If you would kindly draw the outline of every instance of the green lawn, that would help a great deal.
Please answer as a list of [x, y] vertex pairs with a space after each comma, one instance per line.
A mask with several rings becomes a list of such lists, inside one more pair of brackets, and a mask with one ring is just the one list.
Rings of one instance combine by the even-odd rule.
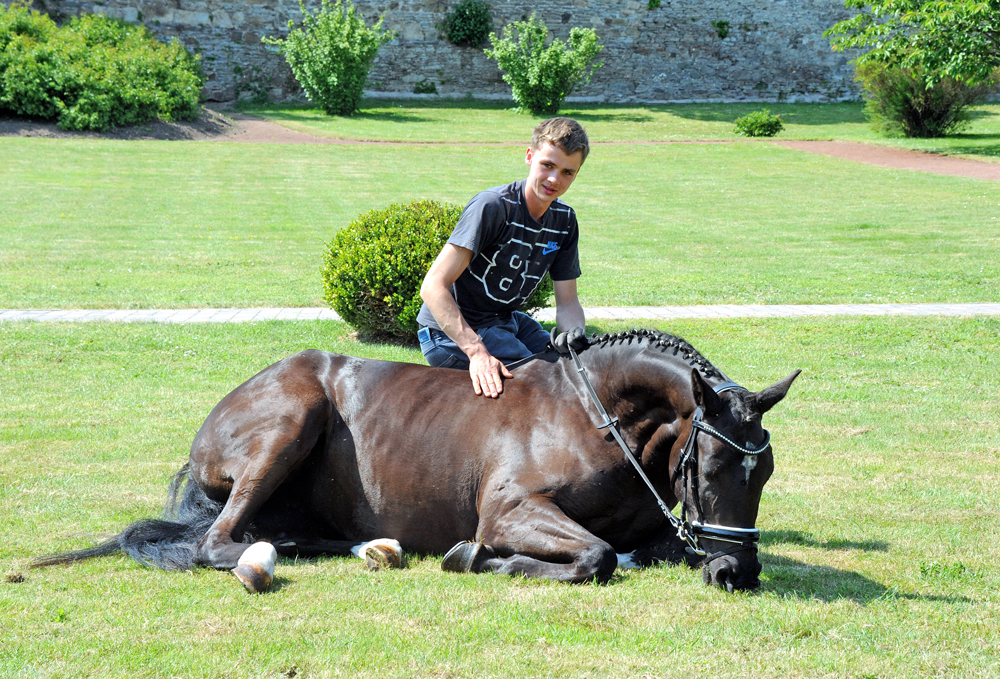
[[[210, 408], [233, 387], [268, 363], [307, 347], [404, 360], [419, 360], [413, 349], [357, 343], [340, 323], [270, 323], [243, 325], [0, 324], [0, 515], [4, 517], [0, 571], [23, 582], [0, 581], [0, 677], [383, 677], [446, 676], [991, 677], [1000, 675], [998, 462], [1000, 458], [1000, 414], [995, 389], [1000, 373], [1000, 319], [851, 319], [682, 322], [660, 328], [684, 336], [732, 377], [757, 390], [799, 368], [805, 370], [787, 398], [766, 417], [776, 450], [776, 473], [765, 489], [761, 510], [763, 585], [757, 593], [732, 595], [702, 586], [699, 572], [668, 567], [622, 573], [606, 586], [572, 586], [488, 576], [442, 574], [437, 558], [414, 558], [408, 570], [370, 575], [356, 559], [281, 560], [274, 592], [248, 596], [229, 573], [200, 569], [176, 574], [149, 570], [117, 556], [41, 571], [25, 570], [32, 555], [87, 545], [133, 520], [158, 514], [170, 475], [184, 462], [191, 439]], [[591, 330], [613, 331], [622, 325], [604, 324]]]
[[[944, 139], [892, 139], [879, 136], [867, 123], [860, 103], [814, 104], [751, 103], [747, 104], [614, 105], [602, 104], [567, 104], [559, 113], [577, 119], [586, 127], [593, 143], [612, 142], [719, 140], [730, 141], [744, 139], [734, 132], [734, 119], [763, 107], [781, 115], [786, 127], [777, 139], [856, 141], [1000, 162], [1000, 104], [989, 104], [972, 109], [971, 125], [961, 133]], [[250, 108], [246, 111], [296, 130], [342, 139], [419, 142], [464, 142], [527, 143], [531, 127], [543, 117], [515, 113], [509, 103], [441, 100], [400, 101], [366, 99], [358, 113], [352, 117], [328, 116], [313, 106], [278, 105]]]
[[[171, 142], [122, 142], [0, 138], [0, 308], [124, 308], [322, 306], [321, 253], [334, 232], [368, 209], [425, 197], [464, 205], [478, 190], [524, 177], [523, 150], [516, 146], [260, 145]], [[730, 303], [979, 302], [1000, 301], [1000, 183], [873, 167], [764, 144], [597, 146], [566, 198], [577, 210], [581, 222], [582, 300], [586, 305], [640, 305]]]

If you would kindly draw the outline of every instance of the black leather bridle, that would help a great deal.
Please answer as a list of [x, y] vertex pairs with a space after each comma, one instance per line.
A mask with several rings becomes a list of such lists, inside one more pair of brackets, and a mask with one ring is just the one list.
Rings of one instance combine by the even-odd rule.
[[[738, 445], [722, 432], [703, 421], [703, 412], [700, 406], [696, 408], [691, 421], [692, 427], [671, 477], [671, 483], [675, 482], [678, 474], [683, 474], [684, 495], [681, 504], [681, 518], [671, 512], [657, 492], [638, 461], [618, 430], [618, 418], [610, 418], [597, 395], [575, 350], [569, 346], [571, 358], [602, 418], [597, 429], [608, 429], [651, 492], [664, 515], [676, 530], [678, 537], [686, 543], [688, 551], [695, 555], [704, 557], [703, 563], [708, 563], [723, 556], [745, 550], [756, 550], [760, 535], [758, 528], [743, 528], [704, 523], [697, 520], [689, 521], [687, 515], [689, 487], [700, 518], [704, 516], [696, 486], [697, 450], [697, 434], [701, 432], [713, 437], [747, 456], [756, 456], [770, 447], [770, 433], [765, 429], [765, 440], [757, 448], [749, 448]], [[700, 538], [730, 543], [734, 546], [713, 552], [708, 552], [700, 546]], [[727, 390], [748, 390], [734, 382], [727, 382], [713, 388], [718, 395]]]

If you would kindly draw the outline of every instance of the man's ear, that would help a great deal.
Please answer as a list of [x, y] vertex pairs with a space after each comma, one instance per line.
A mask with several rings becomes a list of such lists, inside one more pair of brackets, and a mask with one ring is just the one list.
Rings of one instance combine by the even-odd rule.
[[722, 402], [719, 396], [710, 385], [706, 382], [697, 369], [692, 369], [691, 379], [693, 396], [696, 404], [702, 408], [706, 416], [714, 416], [720, 414], [722, 407]]
[[531, 165], [532, 155], [532, 148], [529, 146], [527, 149], [526, 154], [525, 163], [530, 166]]

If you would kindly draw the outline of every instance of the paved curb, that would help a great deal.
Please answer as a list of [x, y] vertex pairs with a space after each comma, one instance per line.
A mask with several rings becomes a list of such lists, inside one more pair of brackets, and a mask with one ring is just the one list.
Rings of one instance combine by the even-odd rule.
[[[722, 305], [635, 307], [591, 307], [585, 309], [587, 318], [623, 320], [636, 319], [677, 319], [766, 318], [833, 316], [945, 316], [1000, 315], [1000, 303], [966, 303], [962, 304], [845, 304], [823, 305]], [[0, 322], [27, 321], [54, 322], [150, 322], [173, 323], [237, 323], [276, 320], [340, 320], [339, 316], [331, 310], [323, 308], [264, 308], [242, 309], [224, 309], [68, 310], [0, 310]], [[555, 321], [555, 309], [543, 309], [535, 317], [543, 321]]]

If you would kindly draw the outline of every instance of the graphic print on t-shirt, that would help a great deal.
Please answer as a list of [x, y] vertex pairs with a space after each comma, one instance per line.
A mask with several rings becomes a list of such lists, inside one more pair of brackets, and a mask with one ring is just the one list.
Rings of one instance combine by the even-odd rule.
[[[551, 263], [552, 255], [558, 251], [560, 242], [569, 234], [569, 229], [549, 228], [536, 223], [537, 229], [511, 219], [507, 225], [513, 228], [509, 239], [490, 251], [480, 252], [469, 265], [469, 273], [483, 285], [483, 290], [487, 297], [499, 303], [519, 306], [534, 293]], [[572, 209], [553, 204], [548, 210], [567, 214], [566, 218], [552, 221], [567, 225]], [[516, 207], [519, 203], [504, 196], [502, 200]]]

